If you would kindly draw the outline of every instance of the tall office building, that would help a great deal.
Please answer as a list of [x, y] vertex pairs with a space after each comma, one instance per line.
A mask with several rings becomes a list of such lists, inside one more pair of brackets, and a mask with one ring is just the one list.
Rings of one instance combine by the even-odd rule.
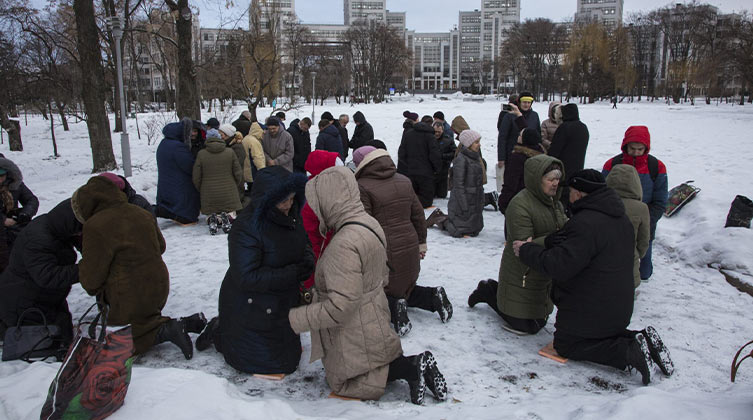
[[623, 10], [624, 0], [576, 0], [577, 4], [577, 10], [575, 17], [575, 22], [590, 21], [599, 21], [609, 28], [613, 28], [622, 25]]
[[364, 0], [344, 0], [344, 25], [350, 25], [359, 20], [375, 20], [383, 23], [387, 22], [387, 18], [386, 1], [382, 0], [378, 1], [374, 0], [362, 1]]

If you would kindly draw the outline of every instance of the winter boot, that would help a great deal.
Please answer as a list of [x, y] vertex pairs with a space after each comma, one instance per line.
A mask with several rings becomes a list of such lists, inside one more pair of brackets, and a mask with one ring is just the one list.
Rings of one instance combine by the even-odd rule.
[[198, 351], [203, 351], [207, 349], [214, 343], [214, 339], [215, 335], [219, 328], [219, 318], [214, 316], [206, 325], [204, 329], [198, 337], [195, 342], [195, 346]]
[[650, 373], [653, 367], [653, 364], [644, 335], [640, 333], [636, 335], [634, 340], [630, 342], [627, 351], [626, 360], [629, 369], [634, 368], [642, 375], [642, 383], [647, 386], [650, 382]]
[[667, 348], [664, 344], [654, 327], [648, 325], [641, 333], [645, 338], [649, 352], [654, 363], [656, 363], [664, 375], [668, 377], [672, 375], [674, 370], [674, 366]]
[[175, 319], [170, 319], [169, 321], [161, 325], [158, 330], [155, 341], [155, 344], [163, 343], [168, 341], [171, 342], [180, 348], [185, 358], [188, 360], [192, 359], [193, 353], [193, 344], [186, 331], [185, 323]]
[[440, 210], [442, 209], [437, 208], [428, 216], [426, 220], [426, 224], [427, 228], [432, 227], [430, 226], [436, 225], [441, 228], [444, 221], [447, 220], [447, 216]]
[[445, 378], [439, 370], [435, 359], [430, 351], [425, 351], [423, 354], [426, 359], [427, 365], [424, 375], [425, 382], [427, 387], [434, 395], [437, 400], [444, 401], [447, 397], [447, 384]]
[[219, 216], [219, 219], [221, 227], [224, 233], [229, 233], [231, 229], [232, 224], [231, 223], [229, 215], [225, 212], [221, 212]]
[[215, 235], [218, 233], [219, 229], [220, 222], [218, 218], [217, 214], [212, 214], [207, 218], [207, 222], [209, 227], [209, 231], [211, 235]]
[[407, 313], [407, 301], [404, 299], [398, 299], [395, 304], [394, 323], [394, 327], [396, 332], [398, 336], [402, 337], [406, 335], [411, 331], [412, 327], [411, 321], [409, 319]]
[[494, 192], [486, 193], [484, 194], [485, 200], [484, 207], [488, 205], [490, 205], [495, 209], [493, 210], [498, 211], [498, 198], [499, 198], [498, 194], [495, 190]]
[[410, 357], [412, 365], [416, 368], [417, 379], [407, 381], [410, 389], [410, 396], [412, 404], [422, 405], [424, 399], [426, 387], [426, 373], [428, 366], [428, 362], [426, 352]]
[[733, 201], [726, 220], [725, 227], [739, 227], [750, 228], [751, 224], [751, 219], [753, 219], [753, 201], [746, 197], [738, 194]]
[[188, 317], [179, 318], [179, 322], [182, 322], [185, 326], [186, 331], [190, 333], [194, 333], [199, 334], [205, 329], [207, 322], [205, 315], [201, 312], [192, 315]]
[[453, 309], [451, 304], [449, 301], [444, 288], [440, 286], [435, 289], [433, 297], [433, 305], [434, 309], [438, 312], [441, 320], [444, 323], [448, 322], [451, 318], [453, 314]]

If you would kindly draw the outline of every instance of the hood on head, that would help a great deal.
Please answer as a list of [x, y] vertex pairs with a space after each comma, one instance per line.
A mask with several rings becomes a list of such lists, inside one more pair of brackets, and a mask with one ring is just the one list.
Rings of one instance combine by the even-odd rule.
[[207, 151], [214, 154], [223, 152], [227, 146], [226, 142], [219, 138], [209, 138], [206, 142], [206, 147], [205, 147]]
[[642, 200], [643, 192], [639, 176], [637, 170], [631, 165], [619, 164], [613, 166], [606, 179], [607, 185], [615, 190], [621, 198], [629, 199]]
[[457, 134], [459, 134], [463, 131], [470, 129], [469, 125], [468, 124], [462, 116], [456, 116], [452, 121], [451, 125], [451, 129]]
[[562, 115], [562, 122], [569, 121], [579, 121], [579, 113], [577, 105], [574, 103], [564, 105], [561, 109]]
[[361, 176], [372, 175], [378, 175], [379, 177], [386, 178], [390, 177], [396, 173], [396, 168], [394, 162], [389, 154], [386, 150], [376, 149], [365, 155], [365, 156], [358, 166], [355, 172], [355, 176], [358, 180]]
[[358, 123], [362, 123], [366, 122], [365, 116], [364, 115], [361, 111], [357, 111], [353, 116], [353, 118], [354, 122]]
[[11, 190], [17, 190], [23, 181], [23, 177], [21, 172], [17, 165], [10, 160], [4, 157], [0, 157], [0, 168], [7, 170], [7, 176], [6, 183], [8, 183], [8, 188]]
[[250, 127], [249, 134], [256, 138], [258, 139], [256, 140], [261, 140], [262, 138], [264, 133], [259, 123], [257, 122], [253, 122]]
[[641, 143], [646, 146], [646, 150], [644, 156], [649, 154], [650, 150], [650, 134], [648, 128], [645, 126], [631, 126], [626, 130], [624, 138], [622, 144], [621, 148], [623, 152], [627, 153], [627, 145], [630, 143]]
[[251, 203], [253, 210], [252, 220], [259, 230], [266, 220], [269, 213], [275, 206], [286, 198], [291, 193], [295, 193], [295, 211], [300, 212], [305, 202], [304, 189], [307, 180], [305, 175], [298, 173], [292, 173], [281, 166], [269, 166], [258, 171], [254, 177], [254, 185], [252, 190]]
[[[543, 192], [542, 185], [542, 178], [546, 173], [546, 169], [550, 167], [552, 164], [556, 163], [560, 166], [562, 173], [561, 183], [567, 178], [564, 170], [564, 166], [560, 160], [550, 156], [542, 154], [530, 158], [525, 161], [524, 168], [524, 180], [525, 188], [528, 190], [542, 202], [550, 205], [553, 204], [552, 199]], [[561, 192], [559, 189], [555, 199], [559, 199]]]
[[360, 192], [354, 175], [349, 168], [339, 166], [326, 169], [306, 184], [306, 198], [310, 206], [320, 222], [319, 231], [323, 236], [330, 230], [337, 230], [349, 219], [365, 212], [360, 197]]
[[[72, 205], [72, 199], [66, 199], [61, 202], [45, 215], [50, 230], [56, 238], [62, 239], [66, 239], [81, 233], [83, 228], [82, 223], [78, 221], [74, 213]], [[114, 184], [110, 183], [115, 189]], [[40, 218], [36, 218], [33, 222]], [[118, 191], [121, 195], [123, 194]]]
[[336, 165], [336, 161], [339, 157], [338, 152], [331, 152], [323, 150], [314, 150], [309, 155], [304, 165], [304, 169], [311, 174], [311, 178], [316, 176], [326, 169]]
[[193, 126], [193, 122], [189, 117], [184, 117], [180, 122], [170, 123], [164, 127], [162, 133], [166, 139], [181, 141], [190, 147], [191, 138], [191, 134]]
[[83, 186], [77, 189], [74, 193], [71, 200], [71, 206], [77, 220], [82, 224], [99, 211], [115, 206], [127, 203], [126, 195], [112, 182], [104, 177], [94, 176]]
[[561, 105], [561, 102], [557, 101], [553, 101], [549, 103], [548, 114], [548, 118], [552, 120], [556, 120], [555, 119], [554, 111], [556, 107]]

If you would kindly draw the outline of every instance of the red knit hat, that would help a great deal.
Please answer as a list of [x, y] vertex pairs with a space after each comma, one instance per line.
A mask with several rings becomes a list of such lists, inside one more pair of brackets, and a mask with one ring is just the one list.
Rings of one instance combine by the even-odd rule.
[[125, 189], [125, 181], [119, 176], [113, 173], [109, 172], [105, 172], [98, 175], [100, 176], [107, 179], [113, 183], [122, 191]]

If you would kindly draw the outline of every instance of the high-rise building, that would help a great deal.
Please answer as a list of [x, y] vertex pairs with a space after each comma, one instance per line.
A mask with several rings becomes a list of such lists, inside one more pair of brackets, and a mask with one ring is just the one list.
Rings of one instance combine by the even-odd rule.
[[588, 21], [597, 21], [602, 23], [609, 28], [613, 28], [622, 25], [623, 11], [624, 0], [576, 0], [577, 4], [577, 10], [575, 17], [575, 22]]
[[374, 20], [380, 22], [387, 22], [386, 0], [344, 0], [344, 25], [350, 25], [357, 20]]
[[295, 0], [251, 0], [251, 8], [249, 11], [249, 29], [253, 29], [255, 22], [254, 10], [257, 6], [260, 11], [260, 16], [259, 23], [262, 30], [267, 30], [271, 27], [272, 19], [276, 19], [279, 30], [279, 34], [283, 34], [283, 29], [286, 23], [297, 20], [295, 12]]
[[457, 31], [451, 32], [427, 33], [412, 33], [413, 66], [412, 73], [413, 81], [410, 87], [415, 90], [421, 90], [439, 92], [452, 89], [457, 89], [457, 66], [456, 62], [457, 52]]
[[481, 43], [482, 13], [478, 10], [473, 11], [460, 11], [458, 28], [460, 53], [458, 56], [458, 67], [460, 70], [460, 88], [464, 90], [479, 90], [482, 83], [481, 52]]

